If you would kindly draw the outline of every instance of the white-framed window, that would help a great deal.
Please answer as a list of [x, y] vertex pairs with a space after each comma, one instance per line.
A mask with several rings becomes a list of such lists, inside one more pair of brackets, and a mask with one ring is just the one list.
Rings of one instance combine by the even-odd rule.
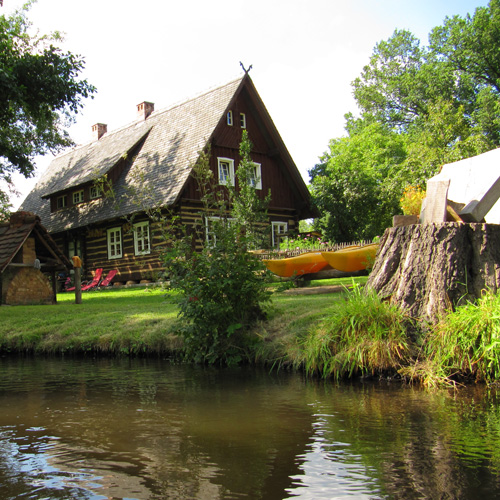
[[224, 185], [230, 185], [234, 186], [234, 160], [227, 158], [218, 158], [218, 170], [219, 184]]
[[206, 239], [209, 246], [216, 246], [217, 242], [217, 238], [215, 228], [216, 224], [222, 224], [226, 223], [230, 225], [237, 219], [231, 218], [224, 219], [220, 217], [213, 216], [211, 217], [206, 217]]
[[122, 248], [122, 232], [120, 227], [115, 227], [107, 230], [108, 259], [114, 259], [123, 257]]
[[78, 190], [80, 191], [73, 192], [72, 198], [74, 206], [75, 205], [81, 203], [84, 201], [84, 191], [82, 190]]
[[150, 241], [149, 222], [145, 221], [134, 224], [133, 228], [134, 240], [134, 247], [135, 255], [142, 255], [149, 254], [151, 250], [150, 247]]
[[240, 113], [240, 124], [241, 128], [245, 129], [246, 127], [246, 117], [245, 113]]
[[261, 174], [261, 164], [257, 163], [253, 163], [253, 168], [250, 172], [249, 180], [249, 184], [256, 189], [262, 189]]
[[91, 200], [96, 199], [102, 196], [102, 192], [100, 188], [101, 187], [95, 186], [97, 185], [92, 185], [90, 188], [90, 198]]
[[286, 238], [285, 234], [287, 233], [288, 229], [288, 224], [285, 222], [276, 222], [272, 221], [272, 248], [279, 248], [281, 242]]
[[63, 195], [58, 197], [57, 196], [56, 205], [57, 209], [61, 209], [67, 207], [67, 195]]
[[232, 110], [229, 110], [227, 113], [227, 124], [228, 126], [232, 126], [233, 124], [233, 114]]

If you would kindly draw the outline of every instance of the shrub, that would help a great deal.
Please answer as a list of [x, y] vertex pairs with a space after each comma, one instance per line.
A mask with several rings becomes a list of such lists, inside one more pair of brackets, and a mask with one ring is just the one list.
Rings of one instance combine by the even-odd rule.
[[400, 200], [401, 207], [404, 215], [419, 215], [421, 211], [422, 200], [426, 197], [426, 192], [419, 187], [411, 186], [407, 186], [404, 191], [402, 197]]

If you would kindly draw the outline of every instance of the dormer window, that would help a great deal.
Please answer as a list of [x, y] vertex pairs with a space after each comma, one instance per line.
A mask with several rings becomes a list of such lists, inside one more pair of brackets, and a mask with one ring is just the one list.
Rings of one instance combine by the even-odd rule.
[[246, 127], [246, 117], [245, 113], [240, 113], [240, 124], [241, 128], [245, 129]]
[[58, 197], [57, 196], [56, 205], [57, 209], [61, 209], [67, 207], [67, 195], [63, 195]]
[[227, 113], [227, 124], [228, 126], [232, 126], [233, 124], [233, 115], [232, 110], [229, 110]]
[[80, 204], [78, 203], [83, 203], [84, 199], [84, 192], [83, 190], [79, 190], [79, 191], [74, 192], [72, 197], [73, 203], [73, 205]]
[[102, 196], [102, 194], [101, 189], [97, 186], [94, 185], [90, 187], [90, 199], [93, 200], [98, 198]]

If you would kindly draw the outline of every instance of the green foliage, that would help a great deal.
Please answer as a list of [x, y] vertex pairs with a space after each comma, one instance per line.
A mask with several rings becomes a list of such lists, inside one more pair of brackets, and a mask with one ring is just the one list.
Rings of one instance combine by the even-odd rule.
[[[238, 169], [239, 190], [222, 188], [215, 185], [209, 163], [209, 153], [202, 154], [194, 170], [204, 207], [200, 217], [201, 223], [196, 235], [191, 234], [184, 228], [177, 227], [177, 233], [170, 239], [171, 247], [164, 257], [173, 297], [180, 309], [177, 332], [183, 337], [185, 358], [189, 360], [206, 363], [235, 364], [249, 357], [249, 349], [257, 339], [248, 334], [249, 327], [265, 316], [264, 306], [271, 296], [267, 288], [268, 274], [262, 261], [248, 251], [261, 241], [262, 235], [259, 226], [266, 219], [264, 209], [265, 203], [258, 198], [255, 188], [247, 182], [253, 173], [250, 157], [250, 141], [244, 132], [241, 148], [242, 162]], [[203, 241], [201, 251], [196, 252], [192, 242], [197, 239]], [[210, 238], [205, 237], [209, 232]]]
[[325, 241], [321, 238], [313, 234], [307, 233], [309, 234], [300, 235], [300, 234], [295, 237], [290, 237], [280, 243], [280, 250], [283, 250], [292, 249], [290, 250], [299, 249], [316, 250], [329, 245], [329, 243]]
[[406, 155], [402, 137], [385, 126], [373, 120], [359, 121], [350, 117], [348, 123], [349, 137], [332, 140], [328, 152], [321, 158], [322, 163], [317, 165], [310, 171], [311, 179], [311, 192], [317, 206], [324, 215], [319, 219], [315, 220], [314, 227], [322, 233], [325, 239], [335, 242], [343, 242], [364, 239], [370, 239], [382, 233], [392, 222], [392, 216], [398, 209], [403, 187], [392, 180], [401, 168]]
[[426, 192], [419, 187], [412, 186], [408, 186], [404, 191], [400, 202], [404, 215], [420, 215], [422, 202], [426, 195]]
[[426, 356], [431, 359], [437, 369], [448, 379], [455, 377], [462, 378], [470, 377], [479, 382], [490, 382], [497, 381], [500, 377], [500, 295], [486, 292], [475, 304], [469, 304], [459, 307], [455, 312], [448, 315], [439, 322], [428, 335], [425, 347]]
[[263, 248], [268, 245], [269, 235], [269, 227], [267, 215], [267, 208], [271, 199], [271, 192], [269, 191], [265, 199], [261, 199], [257, 193], [256, 187], [260, 181], [255, 165], [251, 159], [251, 153], [252, 145], [247, 130], [243, 130], [239, 153], [241, 159], [235, 174], [238, 182], [236, 187], [229, 186], [231, 209], [231, 215], [244, 230], [249, 249], [258, 249]]
[[303, 342], [303, 358], [307, 373], [318, 373], [325, 377], [333, 376], [337, 379], [355, 375], [373, 375], [394, 372], [409, 361], [411, 344], [407, 332], [407, 321], [398, 308], [381, 300], [373, 290], [369, 289], [362, 290], [355, 285], [345, 303], [338, 305], [333, 313], [322, 322], [321, 326], [312, 332]]
[[49, 152], [55, 152], [73, 143], [64, 128], [72, 119], [82, 106], [82, 99], [92, 95], [96, 90], [84, 80], [77, 79], [84, 66], [84, 59], [69, 52], [63, 52], [55, 45], [62, 40], [59, 32], [48, 35], [29, 34], [31, 25], [25, 16], [33, 2], [28, 2], [22, 11], [17, 12], [11, 16], [0, 15], [0, 178], [11, 184], [11, 174], [17, 170], [27, 178], [34, 173], [34, 157]]
[[409, 185], [425, 185], [428, 178], [438, 173], [442, 165], [482, 153], [500, 145], [500, 77], [498, 71], [500, 56], [497, 49], [500, 39], [500, 0], [490, 0], [488, 7], [481, 7], [464, 19], [457, 16], [445, 19], [442, 26], [434, 27], [429, 36], [429, 46], [423, 46], [413, 34], [405, 30], [396, 30], [388, 40], [377, 43], [369, 62], [352, 84], [355, 98], [362, 115], [356, 120], [348, 114], [346, 128], [348, 136], [332, 140], [322, 162], [310, 171], [312, 196], [323, 215], [314, 225], [330, 240], [347, 241], [362, 238], [368, 239], [390, 225], [391, 217], [398, 212], [402, 190]]

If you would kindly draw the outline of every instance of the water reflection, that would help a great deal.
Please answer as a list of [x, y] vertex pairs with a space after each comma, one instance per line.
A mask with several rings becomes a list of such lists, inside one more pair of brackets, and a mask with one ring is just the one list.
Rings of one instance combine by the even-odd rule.
[[222, 370], [173, 365], [161, 360], [81, 360], [0, 358], [0, 498], [60, 498], [93, 499], [109, 498], [166, 499], [317, 499], [356, 498], [361, 499], [492, 498], [500, 495], [500, 417], [497, 392], [478, 388], [465, 389], [458, 395], [445, 392], [433, 393], [381, 383], [336, 385], [306, 381], [299, 375], [248, 369]]

